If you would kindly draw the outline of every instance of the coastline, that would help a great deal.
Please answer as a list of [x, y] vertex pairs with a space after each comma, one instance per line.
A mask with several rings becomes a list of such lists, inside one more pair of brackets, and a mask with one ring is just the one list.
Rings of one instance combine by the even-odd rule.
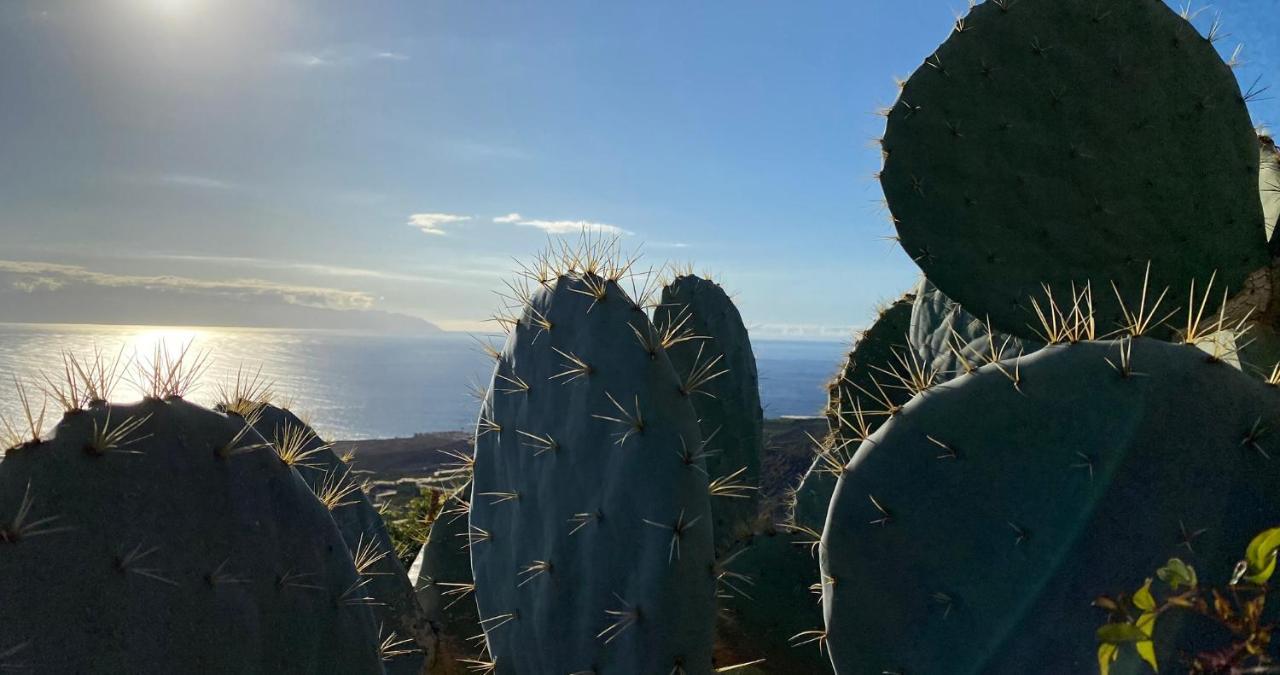
[[[396, 502], [417, 496], [421, 488], [432, 483], [430, 479], [437, 471], [458, 460], [446, 453], [471, 453], [471, 433], [464, 431], [418, 433], [410, 437], [333, 442], [333, 449], [340, 456], [351, 454], [353, 469], [370, 481], [369, 495], [377, 502]], [[765, 447], [760, 485], [762, 499], [767, 503], [780, 505], [786, 489], [795, 485], [811, 464], [814, 456], [814, 445], [810, 438], [821, 439], [827, 431], [825, 417], [784, 417], [764, 420]]]

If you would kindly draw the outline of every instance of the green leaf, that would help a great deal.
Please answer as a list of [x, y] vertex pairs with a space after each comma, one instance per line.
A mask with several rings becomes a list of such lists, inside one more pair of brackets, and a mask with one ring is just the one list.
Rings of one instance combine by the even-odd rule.
[[1155, 672], [1159, 673], [1159, 667], [1156, 659], [1153, 641], [1136, 642], [1135, 646], [1141, 658], [1149, 664]]
[[1118, 657], [1118, 646], [1114, 644], [1105, 643], [1099, 646], [1098, 653], [1098, 661], [1101, 675], [1109, 675], [1111, 665]]
[[[1275, 553], [1273, 553], [1264, 566], [1255, 573], [1244, 576], [1245, 580], [1251, 583], [1261, 585], [1266, 584], [1276, 569], [1277, 562]], [[1251, 562], [1249, 566], [1249, 571], [1253, 571]]]
[[1276, 564], [1276, 554], [1280, 546], [1280, 528], [1271, 528], [1260, 533], [1251, 541], [1246, 550], [1245, 560], [1248, 566], [1248, 580], [1254, 583], [1266, 583], [1274, 572]]
[[1158, 578], [1168, 584], [1172, 590], [1177, 590], [1181, 587], [1196, 588], [1198, 581], [1194, 567], [1188, 565], [1178, 558], [1171, 558], [1166, 565], [1157, 571]]
[[1157, 615], [1156, 611], [1148, 611], [1139, 616], [1135, 623], [1138, 629], [1142, 631], [1146, 636], [1149, 641], [1154, 634], [1154, 626]]
[[1097, 629], [1096, 637], [1100, 642], [1116, 644], [1147, 641], [1151, 639], [1149, 635], [1141, 630], [1138, 626], [1130, 623], [1108, 623]]
[[1154, 609], [1156, 605], [1155, 600], [1150, 590], [1152, 579], [1148, 577], [1144, 584], [1133, 596], [1133, 604], [1138, 608], [1145, 611], [1150, 611]]

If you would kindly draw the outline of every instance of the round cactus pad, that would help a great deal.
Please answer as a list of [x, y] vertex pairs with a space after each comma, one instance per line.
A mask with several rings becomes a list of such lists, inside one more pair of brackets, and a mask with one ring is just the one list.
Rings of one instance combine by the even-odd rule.
[[1048, 283], [1059, 304], [1071, 302], [1071, 286], [1090, 283], [1100, 326], [1119, 322], [1124, 314], [1110, 286], [1114, 281], [1129, 307], [1138, 306], [1148, 261], [1153, 292], [1185, 293], [1192, 280], [1205, 281], [1213, 274], [1234, 293], [1250, 273], [1268, 264], [1257, 189], [1259, 166], [1257, 139], [1239, 83], [1210, 40], [1160, 0], [988, 0], [958, 21], [952, 34], [911, 76], [888, 115], [881, 180], [903, 247], [938, 288], [977, 316], [988, 317], [997, 330], [1026, 338], [1036, 337], [1030, 300]]
[[[1253, 535], [1275, 524], [1280, 492], [1280, 391], [1192, 347], [1139, 338], [1129, 342], [1084, 342], [1046, 347], [1026, 357], [985, 366], [916, 397], [864, 444], [845, 469], [834, 494], [820, 552], [828, 645], [837, 673], [1097, 673], [1095, 630], [1107, 621], [1107, 613], [1092, 605], [1098, 596], [1132, 592], [1174, 556], [1195, 567], [1206, 582], [1223, 588]], [[1214, 636], [1176, 612], [1157, 621], [1155, 647], [1162, 664], [1176, 670], [1179, 649], [1195, 653]], [[1151, 672], [1118, 668], [1111, 672]]]

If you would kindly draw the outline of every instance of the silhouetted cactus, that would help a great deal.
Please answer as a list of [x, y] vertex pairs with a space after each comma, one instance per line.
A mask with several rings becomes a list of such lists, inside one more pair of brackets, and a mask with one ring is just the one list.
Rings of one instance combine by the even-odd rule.
[[376, 618], [385, 631], [391, 631], [406, 641], [386, 663], [388, 674], [417, 675], [435, 650], [436, 634], [416, 596], [412, 583], [399, 560], [383, 520], [352, 472], [351, 467], [334, 453], [330, 445], [317, 436], [313, 429], [291, 412], [264, 402], [251, 407], [254, 428], [269, 441], [283, 463], [293, 467], [329, 510], [347, 546], [367, 580], [363, 590], [374, 599], [372, 608]]
[[265, 440], [241, 419], [202, 409], [156, 387], [156, 396], [136, 405], [74, 402], [78, 395], [62, 391], [69, 408], [52, 437], [10, 449], [0, 464], [0, 658], [2, 670], [20, 672], [262, 672], [383, 673], [379, 633], [364, 580], [330, 515], [294, 469], [281, 462]]
[[542, 266], [528, 294], [521, 292], [519, 316], [500, 355], [479, 423], [468, 535], [480, 617], [498, 673], [653, 672], [710, 673], [715, 603], [714, 555], [709, 490], [702, 442], [687, 383], [677, 376], [639, 298], [631, 298], [618, 284], [628, 266], [609, 262], [609, 248], [589, 244]]
[[[917, 396], [865, 443], [844, 470], [834, 496], [821, 550], [826, 635], [837, 673], [923, 672], [970, 673], [1088, 672], [1096, 667], [1093, 629], [1099, 616], [1089, 601], [1112, 588], [1140, 586], [1144, 574], [1176, 552], [1207, 569], [1230, 569], [1239, 555], [1239, 542], [1272, 522], [1280, 499], [1280, 470], [1272, 459], [1280, 450], [1280, 397], [1275, 388], [1208, 357], [1192, 345], [1129, 338], [1119, 341], [1052, 345], [1027, 356], [987, 366]], [[1162, 621], [1161, 630], [1194, 631], [1186, 624]]]
[[688, 391], [708, 450], [705, 457], [706, 469], [713, 482], [712, 514], [717, 556], [723, 556], [740, 538], [749, 535], [759, 512], [758, 488], [763, 447], [763, 420], [756, 363], [747, 329], [731, 299], [717, 283], [689, 274], [677, 276], [663, 288], [660, 304], [655, 308], [653, 323], [663, 340], [668, 357]]
[[1159, 0], [1124, 0], [1102, 3], [1073, 0], [987, 0], [958, 20], [951, 36], [909, 78], [888, 115], [881, 180], [903, 248], [939, 289], [1002, 332], [1034, 340], [1035, 316], [1028, 301], [1048, 283], [1060, 305], [1071, 305], [1070, 289], [1091, 286], [1099, 323], [1110, 326], [1123, 320], [1121, 303], [1109, 292], [1112, 282], [1129, 293], [1124, 304], [1137, 306], [1147, 261], [1151, 261], [1151, 289], [1183, 289], [1216, 275], [1217, 287], [1240, 292], [1250, 276], [1265, 276], [1268, 258], [1257, 191], [1258, 143], [1239, 84], [1208, 38]]
[[858, 427], [863, 420], [875, 425], [884, 414], [906, 403], [913, 394], [892, 376], [913, 361], [907, 341], [915, 295], [906, 294], [879, 312], [876, 323], [860, 333], [840, 370], [827, 386], [828, 404], [824, 411], [831, 433], [843, 442], [859, 443], [865, 430]]

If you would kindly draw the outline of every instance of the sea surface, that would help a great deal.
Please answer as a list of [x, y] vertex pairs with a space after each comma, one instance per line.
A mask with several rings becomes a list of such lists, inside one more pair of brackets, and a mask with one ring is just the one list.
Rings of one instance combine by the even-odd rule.
[[[274, 382], [275, 393], [311, 419], [319, 432], [329, 438], [349, 440], [409, 436], [418, 432], [460, 430], [474, 426], [479, 404], [469, 391], [491, 377], [492, 360], [484, 354], [477, 337], [456, 333], [412, 337], [364, 334], [347, 331], [0, 323], [0, 413], [12, 419], [21, 412], [12, 382], [16, 376], [35, 394], [41, 373], [61, 373], [63, 350], [82, 356], [98, 351], [133, 361], [112, 397], [123, 402], [140, 398], [135, 365], [149, 361], [158, 345], [172, 353], [190, 345], [190, 353], [208, 353], [208, 368], [199, 385], [187, 398], [208, 405], [217, 398], [218, 385], [233, 381], [238, 371], [258, 373]], [[754, 345], [766, 417], [819, 414], [824, 402], [823, 384], [834, 372], [846, 347], [842, 343], [805, 341], [756, 341]], [[47, 427], [60, 415], [51, 402]]]

